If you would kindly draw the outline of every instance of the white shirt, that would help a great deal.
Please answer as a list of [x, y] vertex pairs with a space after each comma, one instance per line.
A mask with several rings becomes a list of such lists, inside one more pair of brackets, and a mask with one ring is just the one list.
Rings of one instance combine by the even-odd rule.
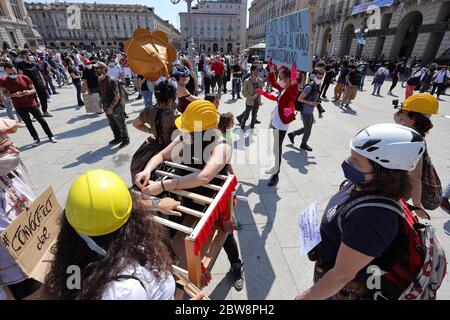
[[160, 280], [156, 278], [153, 272], [149, 269], [140, 265], [136, 262], [123, 271], [120, 275], [132, 275], [139, 279], [141, 282], [135, 279], [122, 279], [110, 282], [103, 293], [102, 300], [173, 300], [175, 293], [175, 281], [172, 274], [168, 273], [166, 277]]
[[380, 67], [377, 72], [376, 74], [381, 75], [387, 76], [389, 75], [389, 71], [388, 69], [384, 67]]
[[120, 76], [123, 72], [122, 68], [118, 65], [117, 64], [113, 67], [108, 67], [108, 75], [112, 78], [117, 80], [121, 80], [121, 76]]
[[[277, 105], [272, 113], [273, 115], [272, 126], [276, 129], [283, 131], [288, 131], [289, 128], [289, 124], [287, 124], [283, 123], [280, 117], [278, 109], [278, 103]], [[281, 99], [282, 95], [286, 92], [285, 88], [280, 95], [279, 99]]]
[[441, 71], [436, 71], [433, 77], [435, 83], [439, 84], [443, 84], [446, 77], [447, 81], [450, 77], [450, 71], [446, 70], [439, 70]]

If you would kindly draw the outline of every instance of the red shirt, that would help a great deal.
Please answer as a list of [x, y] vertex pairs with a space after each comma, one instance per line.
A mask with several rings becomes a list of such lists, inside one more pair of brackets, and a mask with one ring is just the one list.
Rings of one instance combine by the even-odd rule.
[[[31, 79], [25, 75], [18, 74], [16, 79], [12, 79], [8, 77], [5, 79], [2, 85], [4, 86], [9, 94], [12, 94], [20, 91], [31, 90], [33, 83]], [[15, 97], [11, 98], [12, 101], [15, 108], [19, 109], [20, 108], [24, 108], [37, 107], [37, 103], [35, 99], [35, 94], [21, 97]]]
[[223, 63], [221, 62], [214, 62], [211, 67], [211, 70], [215, 72], [215, 77], [221, 77], [223, 74], [225, 67]]

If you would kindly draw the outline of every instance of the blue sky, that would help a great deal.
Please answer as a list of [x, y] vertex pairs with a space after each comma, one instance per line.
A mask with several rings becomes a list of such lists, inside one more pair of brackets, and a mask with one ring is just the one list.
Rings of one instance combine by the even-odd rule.
[[[178, 5], [173, 5], [170, 0], [107, 0], [67, 0], [67, 2], [84, 2], [91, 3], [95, 2], [99, 3], [124, 4], [139, 4], [154, 7], [156, 14], [165, 20], [169, 20], [173, 25], [179, 28], [179, 18], [178, 13], [182, 11], [186, 11], [186, 3], [182, 0], [180, 2]], [[45, 2], [49, 3], [56, 2], [53, 0], [25, 0], [25, 2]], [[248, 7], [249, 7], [252, 0], [248, 0]], [[196, 1], [193, 3], [197, 3]], [[248, 26], [248, 19], [247, 24]]]

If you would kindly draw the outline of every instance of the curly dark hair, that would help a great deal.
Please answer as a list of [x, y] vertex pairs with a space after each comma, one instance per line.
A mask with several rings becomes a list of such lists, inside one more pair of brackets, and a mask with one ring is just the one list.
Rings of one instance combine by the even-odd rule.
[[[143, 266], [151, 266], [156, 278], [163, 280], [171, 269], [172, 262], [167, 245], [168, 241], [167, 234], [162, 227], [151, 220], [149, 211], [142, 206], [135, 195], [133, 195], [133, 209], [127, 223], [118, 230], [106, 236], [92, 237], [95, 242], [107, 252], [106, 256], [102, 256], [91, 250], [68, 222], [64, 213], [61, 219], [61, 229], [54, 247], [54, 258], [49, 272], [46, 277], [44, 287], [44, 294], [48, 299], [71, 300], [96, 300], [101, 299], [105, 289], [114, 277], [131, 265], [136, 262]], [[66, 287], [67, 276], [67, 268], [72, 265], [78, 265], [81, 270], [81, 290], [71, 290]]]
[[402, 170], [398, 170], [388, 169], [383, 167], [371, 160], [368, 160], [374, 169], [373, 171], [376, 173], [376, 177], [371, 183], [364, 185], [360, 185], [360, 189], [369, 189], [375, 193], [382, 196], [390, 198], [394, 200], [406, 199], [406, 200], [410, 199], [412, 192], [412, 182], [410, 172]]
[[232, 113], [228, 112], [220, 115], [220, 120], [218, 125], [218, 129], [224, 134], [225, 134], [230, 123], [234, 120], [234, 116]]
[[424, 138], [433, 127], [432, 122], [425, 116], [423, 114], [411, 111], [408, 111], [408, 117], [414, 120], [414, 129]]
[[175, 101], [176, 99], [176, 88], [166, 80], [158, 84], [155, 88], [154, 94], [158, 103], [168, 103], [169, 101], [170, 100]]

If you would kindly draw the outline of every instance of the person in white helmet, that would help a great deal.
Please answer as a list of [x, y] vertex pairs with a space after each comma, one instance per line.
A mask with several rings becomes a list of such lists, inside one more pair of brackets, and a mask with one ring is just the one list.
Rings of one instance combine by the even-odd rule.
[[[400, 218], [392, 209], [400, 199], [409, 199], [412, 191], [410, 173], [416, 166], [426, 148], [423, 137], [413, 129], [396, 124], [377, 124], [361, 130], [350, 143], [351, 154], [341, 165], [348, 183], [342, 187], [340, 191], [331, 198], [324, 212], [320, 229], [322, 241], [309, 255], [310, 259], [316, 262], [314, 275], [315, 283], [312, 287], [297, 296], [296, 300], [309, 300], [340, 299], [344, 296], [359, 299], [373, 299], [373, 293], [366, 287], [370, 274], [366, 272], [368, 265], [380, 265], [399, 234]], [[351, 215], [346, 215], [343, 211], [356, 200], [366, 196], [377, 196], [378, 204], [371, 203], [363, 208], [352, 207]], [[349, 284], [356, 284], [352, 288]]]

